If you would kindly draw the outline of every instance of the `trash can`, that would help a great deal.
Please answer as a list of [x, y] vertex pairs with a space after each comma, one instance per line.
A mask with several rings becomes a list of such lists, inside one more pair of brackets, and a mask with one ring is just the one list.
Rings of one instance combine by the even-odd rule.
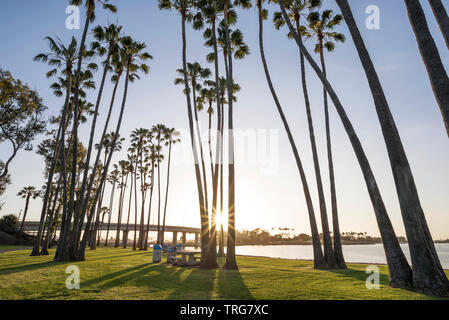
[[178, 244], [177, 246], [177, 250], [182, 250], [183, 248], [182, 244]]
[[176, 248], [174, 246], [170, 246], [167, 250], [167, 261], [168, 263], [172, 263], [176, 257]]
[[161, 262], [162, 256], [162, 247], [159, 245], [155, 245], [153, 249], [153, 263], [157, 263]]

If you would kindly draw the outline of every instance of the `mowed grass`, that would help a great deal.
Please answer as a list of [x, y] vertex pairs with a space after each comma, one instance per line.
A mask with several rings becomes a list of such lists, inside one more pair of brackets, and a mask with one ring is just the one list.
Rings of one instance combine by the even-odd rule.
[[30, 248], [30, 249], [32, 248], [28, 246], [24, 246], [8, 245], [0, 245], [0, 253], [1, 251], [10, 250], [25, 249]]
[[[349, 269], [344, 271], [335, 270], [327, 271], [314, 270], [311, 261], [274, 259], [253, 257], [238, 257], [239, 271], [217, 270], [200, 270], [196, 268], [182, 268], [164, 264], [152, 264], [152, 251], [145, 252], [133, 251], [129, 249], [99, 248], [94, 251], [88, 251], [84, 262], [59, 263], [52, 262], [54, 250], [50, 250], [50, 256], [30, 257], [28, 250], [11, 251], [0, 254], [0, 299], [179, 299], [304, 299], [433, 299], [435, 298], [399, 289], [393, 289], [388, 286], [388, 272], [386, 266], [379, 266], [381, 271], [381, 288], [377, 290], [368, 290], [365, 285], [366, 277], [366, 265], [349, 264]], [[66, 285], [66, 268], [70, 265], [76, 265], [80, 270], [81, 290], [67, 290]]]

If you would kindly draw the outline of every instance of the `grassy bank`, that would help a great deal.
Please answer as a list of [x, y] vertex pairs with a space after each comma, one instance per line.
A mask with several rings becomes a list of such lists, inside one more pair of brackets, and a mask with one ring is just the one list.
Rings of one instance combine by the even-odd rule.
[[[0, 254], [0, 299], [433, 299], [431, 297], [388, 287], [388, 274], [386, 266], [379, 266], [381, 271], [381, 288], [377, 290], [368, 290], [365, 285], [366, 277], [366, 265], [350, 264], [348, 270], [319, 271], [313, 269], [312, 263], [308, 261], [247, 257], [238, 257], [239, 271], [213, 270], [201, 270], [194, 268], [182, 268], [161, 264], [152, 264], [150, 252], [134, 252], [130, 249], [99, 248], [97, 251], [87, 251], [87, 261], [74, 263], [52, 263], [54, 251], [50, 251], [50, 256], [30, 257], [27, 250], [11, 251]], [[80, 268], [81, 290], [67, 290], [65, 283], [68, 276], [65, 272], [67, 267], [74, 264]]]

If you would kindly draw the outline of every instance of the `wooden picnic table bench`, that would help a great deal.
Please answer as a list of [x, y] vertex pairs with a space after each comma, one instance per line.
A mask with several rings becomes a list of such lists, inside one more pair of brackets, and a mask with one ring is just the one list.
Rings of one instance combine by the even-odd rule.
[[188, 265], [194, 265], [198, 262], [196, 260], [200, 257], [195, 257], [196, 254], [201, 254], [201, 251], [182, 250], [177, 250], [176, 253], [181, 255], [182, 257], [182, 261]]

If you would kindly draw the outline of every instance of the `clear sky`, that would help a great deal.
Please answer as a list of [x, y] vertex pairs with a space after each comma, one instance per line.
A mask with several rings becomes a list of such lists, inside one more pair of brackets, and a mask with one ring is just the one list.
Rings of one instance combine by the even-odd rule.
[[[422, 203], [434, 238], [449, 238], [449, 144], [435, 99], [410, 26], [403, 0], [351, 0], [353, 11], [378, 71], [403, 140], [415, 177]], [[310, 233], [307, 212], [299, 177], [289, 144], [265, 80], [258, 49], [257, 10], [240, 12], [238, 25], [251, 49], [251, 55], [243, 61], [235, 62], [235, 79], [242, 87], [235, 109], [235, 129], [274, 133], [271, 148], [273, 170], [268, 170], [263, 158], [258, 161], [246, 161], [245, 144], [237, 142], [236, 199], [236, 228], [266, 228], [293, 227], [296, 232]], [[131, 86], [121, 135], [127, 137], [134, 128], [147, 127], [160, 123], [185, 131], [188, 126], [185, 101], [181, 88], [173, 84], [177, 69], [181, 67], [181, 18], [172, 12], [159, 12], [156, 0], [117, 1], [118, 14], [98, 14], [95, 25], [118, 21], [124, 28], [124, 32], [148, 44], [148, 50], [154, 57], [150, 74]], [[57, 113], [63, 102], [52, 95], [48, 87], [53, 82], [44, 76], [49, 67], [32, 61], [36, 54], [49, 50], [43, 37], [57, 35], [67, 41], [73, 36], [80, 38], [80, 31], [67, 30], [65, 26], [67, 1], [55, 0], [34, 1], [33, 0], [0, 1], [0, 67], [6, 69], [38, 91], [48, 107], [48, 115]], [[329, 77], [352, 121], [368, 155], [390, 215], [398, 234], [405, 235], [389, 162], [366, 78], [345, 25], [338, 29], [348, 36], [347, 43], [338, 45], [334, 53], [326, 55]], [[274, 6], [270, 6], [270, 18], [265, 24], [265, 50], [273, 81], [294, 133], [303, 160], [319, 220], [315, 180], [303, 100], [300, 87], [298, 50], [296, 44], [286, 37], [286, 30], [276, 31], [271, 21]], [[361, 231], [378, 236], [374, 214], [358, 164], [335, 110], [331, 107], [331, 116], [338, 198], [342, 231]], [[199, 226], [198, 207], [193, 167], [189, 161], [180, 161], [189, 144], [183, 144], [174, 155], [167, 224]], [[24, 201], [15, 195], [25, 185], [43, 186], [43, 159], [34, 152], [21, 151], [11, 166], [12, 183], [1, 200], [6, 203], [0, 214], [17, 213], [24, 207]], [[308, 67], [309, 90], [326, 194], [329, 199], [322, 93], [322, 86]], [[203, 47], [202, 33], [188, 29], [188, 61], [200, 61], [205, 66], [205, 57], [209, 50]], [[430, 27], [445, 64], [449, 69], [449, 53], [427, 2], [422, 0]], [[364, 27], [367, 16], [364, 10], [370, 5], [380, 6], [381, 21], [380, 30], [369, 30]], [[29, 219], [38, 220], [41, 207], [40, 200], [34, 200], [30, 206]], [[101, 110], [106, 109], [112, 88], [108, 82]], [[326, 0], [323, 7], [338, 10], [334, 1]], [[88, 124], [81, 129], [82, 139], [87, 142]], [[0, 148], [3, 160], [9, 147], [3, 144]], [[206, 115], [202, 114], [203, 127], [207, 126]], [[115, 157], [116, 162], [125, 156], [123, 152]], [[95, 96], [92, 91], [89, 96], [92, 102]]]

